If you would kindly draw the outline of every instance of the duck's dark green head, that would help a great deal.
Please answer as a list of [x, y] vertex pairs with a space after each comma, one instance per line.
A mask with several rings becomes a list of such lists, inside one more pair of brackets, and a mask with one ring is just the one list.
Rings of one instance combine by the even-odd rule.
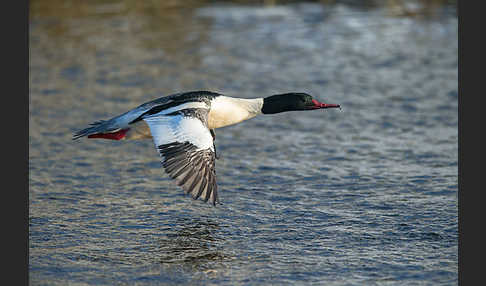
[[287, 111], [310, 110], [326, 108], [340, 108], [340, 105], [336, 104], [325, 104], [313, 99], [311, 95], [304, 93], [286, 93], [284, 94], [280, 94], [274, 95], [264, 98], [262, 109], [262, 114], [273, 114]]

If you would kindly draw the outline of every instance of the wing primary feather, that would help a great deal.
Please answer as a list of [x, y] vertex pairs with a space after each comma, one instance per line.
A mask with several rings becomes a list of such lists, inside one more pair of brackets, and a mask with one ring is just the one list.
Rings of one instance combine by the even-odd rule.
[[195, 108], [197, 109], [182, 109], [169, 114], [149, 114], [149, 117], [143, 119], [148, 123], [156, 147], [159, 152], [163, 169], [176, 184], [181, 187], [186, 194], [190, 193], [195, 200], [200, 198], [206, 202], [209, 200], [214, 206], [218, 200], [218, 197], [214, 166], [215, 162], [214, 130], [207, 129], [207, 118], [208, 110]]
[[208, 188], [205, 194], [204, 201], [206, 202], [208, 201], [213, 190], [213, 185], [211, 181], [211, 184], [209, 184]]
[[214, 187], [213, 192], [214, 196], [213, 197], [213, 205], [216, 205], [216, 201], [217, 202], [219, 201], [218, 196], [218, 187], [216, 183], [216, 177], [214, 173], [213, 175], [213, 189]]
[[[196, 175], [193, 181], [189, 187], [188, 188], [189, 192], [192, 193], [193, 193], [194, 190], [197, 185], [200, 184], [201, 180], [201, 174], [200, 172], [196, 172]], [[198, 197], [194, 198], [197, 199], [197, 198]]]
[[201, 159], [199, 158], [200, 159], [196, 162], [193, 162], [192, 166], [192, 170], [194, 173], [194, 174], [190, 179], [192, 180], [188, 180], [184, 182], [184, 188], [189, 191], [187, 192], [192, 192], [193, 188], [195, 187], [195, 183], [200, 179], [200, 166], [203, 163]]
[[180, 176], [179, 170], [184, 168], [186, 167], [190, 167], [190, 163], [188, 159], [184, 159], [180, 161], [176, 161], [169, 165], [164, 167], [167, 173], [172, 174], [173, 174], [174, 177], [176, 177]]
[[218, 195], [217, 188], [217, 184], [213, 184], [213, 190], [211, 194], [211, 197], [210, 198], [213, 205], [215, 206], [217, 201], [218, 201]]
[[188, 175], [184, 176], [181, 176], [175, 179], [177, 179], [182, 178], [176, 183], [180, 186], [181, 186], [185, 185], [188, 180], [193, 178], [195, 174], [194, 169], [191, 168], [188, 172]]
[[[194, 161], [193, 161], [189, 159], [185, 160], [188, 162], [187, 165], [183, 168], [189, 168], [193, 170], [195, 170], [194, 165]], [[183, 170], [181, 170], [176, 173], [174, 173], [174, 177], [179, 177], [183, 172]]]
[[200, 197], [204, 189], [206, 188], [207, 184], [208, 181], [206, 177], [207, 177], [207, 172], [205, 167], [205, 172], [202, 178], [202, 182], [200, 186], [198, 192], [197, 190], [196, 196], [195, 194], [196, 199]]

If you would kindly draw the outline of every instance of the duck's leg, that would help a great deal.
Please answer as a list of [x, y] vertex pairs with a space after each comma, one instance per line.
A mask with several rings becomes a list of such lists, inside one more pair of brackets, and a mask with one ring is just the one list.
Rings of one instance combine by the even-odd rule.
[[215, 151], [215, 155], [216, 159], [220, 159], [220, 155], [219, 157], [217, 150], [216, 152], [216, 147], [214, 141], [215, 143], [215, 133], [214, 129], [210, 129], [210, 132], [212, 136], [213, 140], [213, 146]]

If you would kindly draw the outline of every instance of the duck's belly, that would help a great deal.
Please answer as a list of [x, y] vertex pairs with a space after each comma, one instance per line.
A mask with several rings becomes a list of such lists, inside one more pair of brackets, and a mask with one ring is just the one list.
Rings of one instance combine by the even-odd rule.
[[126, 135], [124, 139], [130, 140], [137, 139], [147, 139], [152, 138], [151, 132], [149, 127], [145, 121], [141, 120], [133, 124], [129, 125], [129, 129], [126, 133]]

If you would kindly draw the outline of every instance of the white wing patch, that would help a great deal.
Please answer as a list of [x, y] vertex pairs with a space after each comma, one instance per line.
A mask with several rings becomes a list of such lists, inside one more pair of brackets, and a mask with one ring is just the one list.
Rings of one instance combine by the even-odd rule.
[[175, 142], [182, 142], [180, 143], [188, 142], [200, 149], [210, 149], [214, 151], [213, 144], [213, 140], [209, 130], [198, 118], [188, 117], [181, 115], [168, 116], [160, 115], [152, 115], [154, 116], [147, 117], [143, 119], [149, 126], [155, 145], [157, 146]]
[[218, 199], [215, 169], [215, 155], [213, 138], [205, 123], [196, 117], [180, 114], [166, 113], [166, 116], [159, 113], [154, 115], [144, 118], [150, 129], [155, 145], [162, 159], [162, 165], [171, 178], [175, 180], [178, 185], [182, 187], [186, 194], [190, 193], [195, 200], [200, 197], [205, 201], [209, 201], [215, 205]]

